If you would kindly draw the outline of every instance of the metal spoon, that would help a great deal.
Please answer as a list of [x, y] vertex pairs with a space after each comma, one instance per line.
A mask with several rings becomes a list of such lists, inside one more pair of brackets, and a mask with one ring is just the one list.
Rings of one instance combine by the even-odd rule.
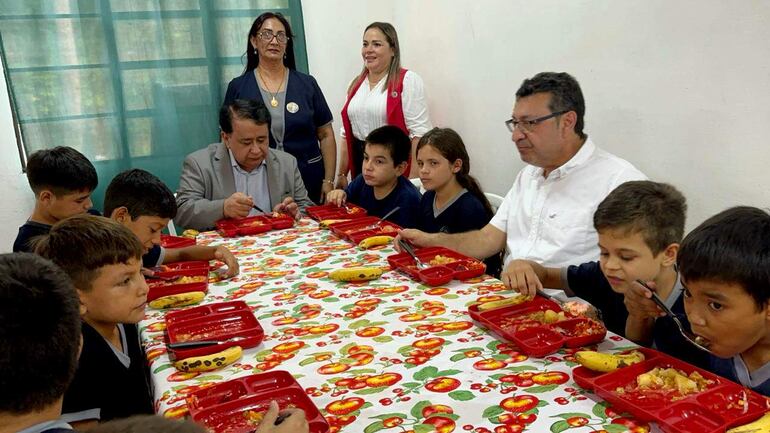
[[398, 240], [400, 246], [402, 250], [406, 251], [414, 260], [418, 269], [425, 269], [431, 267], [419, 259], [412, 248], [407, 242], [402, 239]]
[[699, 349], [709, 353], [713, 353], [707, 347], [708, 344], [702, 337], [698, 336], [691, 332], [686, 330], [677, 316], [667, 307], [654, 290], [649, 287], [646, 283], [641, 280], [636, 280], [637, 283], [649, 290], [652, 294], [652, 299], [675, 323], [683, 337]]
[[400, 206], [397, 206], [387, 213], [382, 217], [375, 223], [360, 229], [357, 229], [357, 231], [369, 230], [379, 228], [384, 221], [390, 216], [392, 215], [399, 210], [400, 210]]

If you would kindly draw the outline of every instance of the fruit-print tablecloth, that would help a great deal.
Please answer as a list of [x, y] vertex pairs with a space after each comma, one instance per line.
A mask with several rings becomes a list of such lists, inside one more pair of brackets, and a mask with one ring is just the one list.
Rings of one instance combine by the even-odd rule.
[[[225, 244], [240, 259], [241, 273], [236, 279], [211, 283], [204, 303], [241, 299], [251, 306], [267, 335], [262, 345], [245, 351], [242, 360], [221, 370], [207, 373], [178, 373], [170, 363], [163, 341], [163, 312], [150, 309], [140, 326], [152, 372], [157, 412], [169, 416], [185, 416], [185, 395], [211, 383], [281, 368], [292, 373], [326, 417], [334, 433], [391, 431], [399, 433], [456, 432], [647, 432], [650, 427], [612, 409], [598, 397], [579, 388], [571, 379], [574, 350], [564, 350], [544, 358], [528, 358], [513, 346], [494, 338], [472, 322], [465, 311], [470, 303], [511, 294], [498, 281], [487, 276], [439, 287], [426, 287], [396, 272], [386, 272], [380, 279], [364, 283], [340, 283], [327, 278], [330, 271], [342, 267], [369, 265], [387, 266], [386, 256], [396, 253], [390, 245], [364, 251], [322, 229], [313, 221], [305, 218], [293, 228], [250, 237], [222, 238], [213, 232], [199, 234], [198, 244]], [[618, 350], [632, 343], [611, 334], [598, 348], [602, 350]]]

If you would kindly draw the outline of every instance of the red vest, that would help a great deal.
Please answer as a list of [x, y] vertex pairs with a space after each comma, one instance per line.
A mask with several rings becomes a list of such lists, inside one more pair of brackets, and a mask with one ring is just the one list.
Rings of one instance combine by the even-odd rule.
[[[386, 117], [386, 124], [398, 127], [408, 135], [410, 135], [405, 122], [402, 105], [402, 100], [403, 82], [407, 69], [401, 68], [399, 72], [399, 77], [394, 86], [390, 86], [387, 90]], [[349, 104], [353, 96], [367, 78], [368, 71], [352, 87], [341, 113], [343, 125], [345, 131], [348, 151], [348, 166], [354, 179], [361, 171], [361, 167], [353, 167], [352, 150], [352, 146], [354, 137], [350, 120], [347, 113]], [[410, 155], [405, 173], [410, 172], [411, 162], [411, 146], [410, 148]]]

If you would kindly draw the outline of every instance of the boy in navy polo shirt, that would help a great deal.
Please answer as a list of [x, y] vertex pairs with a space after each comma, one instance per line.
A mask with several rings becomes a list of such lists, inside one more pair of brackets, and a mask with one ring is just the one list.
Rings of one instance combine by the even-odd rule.
[[589, 302], [601, 311], [605, 324], [609, 330], [641, 344], [651, 344], [657, 349], [697, 365], [705, 365], [706, 355], [683, 339], [671, 319], [635, 306], [639, 301], [635, 293], [642, 289], [637, 280], [645, 281], [687, 327], [682, 294], [682, 289], [676, 266], [677, 253], [684, 230], [686, 214], [686, 201], [682, 194], [671, 185], [649, 181], [630, 181], [620, 185], [599, 204], [594, 214], [594, 224], [599, 236], [600, 260], [560, 269], [543, 267], [531, 261], [517, 261], [511, 283], [519, 292], [534, 295], [536, 290], [545, 287], [563, 289], [570, 295], [577, 296]]
[[0, 349], [0, 432], [54, 433], [71, 431], [71, 427], [63, 421], [59, 421], [64, 393], [73, 377], [77, 366], [80, 343], [80, 315], [77, 294], [68, 276], [57, 266], [39, 256], [27, 253], [0, 254]]
[[386, 219], [404, 228], [416, 227], [421, 195], [415, 186], [403, 176], [411, 151], [411, 143], [408, 136], [398, 127], [387, 125], [374, 130], [366, 137], [362, 172], [343, 190], [333, 190], [327, 194], [327, 201], [341, 207], [347, 200], [366, 209], [369, 215], [382, 217], [397, 207], [400, 209]]
[[27, 162], [26, 173], [29, 184], [35, 196], [35, 207], [27, 222], [21, 226], [13, 246], [13, 252], [33, 252], [31, 243], [32, 239], [48, 233], [52, 225], [61, 220], [71, 216], [88, 212], [92, 205], [91, 194], [98, 184], [96, 169], [86, 157], [73, 148], [61, 146], [37, 151], [30, 156]]
[[228, 267], [227, 277], [232, 277], [238, 274], [239, 266], [237, 258], [224, 246], [193, 246], [181, 248], [167, 249], [160, 246], [161, 232], [177, 214], [177, 205], [173, 194], [161, 180], [149, 172], [139, 169], [130, 169], [115, 176], [107, 188], [104, 201], [105, 215], [127, 227], [138, 237], [146, 250], [142, 259], [144, 268], [150, 268], [166, 263], [193, 260], [222, 260]]
[[753, 389], [766, 396], [770, 396], [770, 301], [770, 215], [766, 210], [743, 206], [726, 210], [708, 219], [686, 236], [682, 243], [678, 260], [684, 291], [684, 304], [693, 332], [705, 339], [712, 354], [709, 359], [710, 369], [715, 373]]

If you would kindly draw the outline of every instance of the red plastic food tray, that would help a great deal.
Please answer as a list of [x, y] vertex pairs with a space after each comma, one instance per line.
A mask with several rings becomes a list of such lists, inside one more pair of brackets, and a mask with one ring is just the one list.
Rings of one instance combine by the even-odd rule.
[[[573, 377], [576, 383], [584, 388], [593, 390], [598, 395], [613, 405], [616, 410], [629, 412], [642, 421], [657, 422], [663, 431], [670, 433], [721, 433], [728, 429], [748, 423], [760, 417], [767, 409], [767, 402], [764, 397], [747, 388], [667, 355], [648, 349], [640, 349], [645, 355], [645, 361], [608, 373], [595, 373], [581, 366], [573, 370]], [[621, 393], [617, 391], [635, 382], [638, 376], [651, 370], [656, 367], [675, 368], [687, 374], [696, 371], [709, 380], [714, 382], [703, 391], [673, 401], [670, 394], [652, 393]]]
[[254, 431], [259, 424], [249, 422], [249, 411], [260, 413], [266, 411], [271, 401], [275, 400], [281, 409], [293, 407], [304, 410], [310, 433], [326, 433], [330, 430], [327, 422], [299, 384], [288, 372], [279, 370], [249, 376], [220, 383], [211, 387], [202, 389], [190, 394], [187, 399], [188, 407], [193, 421], [203, 425], [212, 431], [219, 433], [242, 433]]
[[305, 208], [305, 212], [312, 218], [318, 221], [330, 219], [348, 219], [359, 218], [367, 215], [367, 211], [363, 208], [348, 202], [345, 207], [339, 207], [331, 203], [318, 206], [312, 206]]
[[453, 279], [464, 280], [482, 275], [486, 269], [486, 265], [477, 259], [466, 256], [449, 249], [441, 247], [429, 247], [416, 250], [415, 254], [424, 263], [429, 263], [439, 255], [450, 260], [440, 265], [434, 265], [422, 270], [418, 269], [412, 257], [405, 253], [388, 256], [387, 260], [391, 267], [405, 273], [415, 280], [431, 286], [446, 284]]
[[158, 279], [146, 278], [148, 284], [149, 290], [147, 297], [147, 302], [166, 296], [190, 292], [208, 292], [208, 276], [209, 272], [207, 268], [199, 268], [156, 273], [158, 276], [178, 278], [185, 277], [201, 277], [202, 281], [196, 282], [179, 284]]
[[[219, 344], [187, 349], [178, 349], [171, 351], [177, 360], [197, 356], [201, 356], [219, 352], [233, 346], [248, 348], [259, 345], [264, 338], [264, 331], [252, 312], [246, 305], [227, 303], [223, 305], [214, 304], [182, 311], [166, 317], [166, 332], [168, 344], [183, 342], [203, 341], [223, 341]], [[240, 338], [236, 341], [226, 341], [236, 337]]]
[[376, 227], [381, 218], [370, 216], [365, 217], [358, 218], [349, 222], [331, 225], [331, 229], [333, 233], [342, 239], [346, 239], [356, 244], [365, 239], [372, 236], [385, 235], [396, 237], [397, 231], [402, 229], [399, 225], [385, 220]]
[[172, 249], [173, 248], [179, 248], [196, 245], [196, 240], [191, 238], [181, 237], [161, 234], [161, 247]]
[[255, 235], [272, 230], [284, 229], [292, 227], [296, 221], [288, 215], [282, 214], [271, 214], [269, 215], [260, 215], [237, 219], [223, 219], [216, 222], [217, 230], [222, 236], [227, 237]]
[[162, 265], [151, 268], [154, 273], [159, 276], [169, 276], [184, 275], [184, 272], [191, 270], [200, 270], [204, 269], [208, 272], [210, 269], [209, 261], [182, 261]]
[[[475, 320], [502, 338], [512, 342], [524, 352], [531, 356], [542, 357], [552, 353], [564, 346], [569, 347], [581, 347], [603, 341], [606, 335], [606, 328], [600, 323], [590, 318], [573, 316], [565, 312], [568, 319], [549, 324], [544, 324], [526, 317], [542, 311], [551, 310], [557, 313], [563, 311], [555, 302], [536, 296], [532, 301], [513, 306], [494, 309], [486, 311], [479, 311], [476, 305], [469, 309], [470, 316]], [[596, 332], [585, 333], [591, 330]]]

